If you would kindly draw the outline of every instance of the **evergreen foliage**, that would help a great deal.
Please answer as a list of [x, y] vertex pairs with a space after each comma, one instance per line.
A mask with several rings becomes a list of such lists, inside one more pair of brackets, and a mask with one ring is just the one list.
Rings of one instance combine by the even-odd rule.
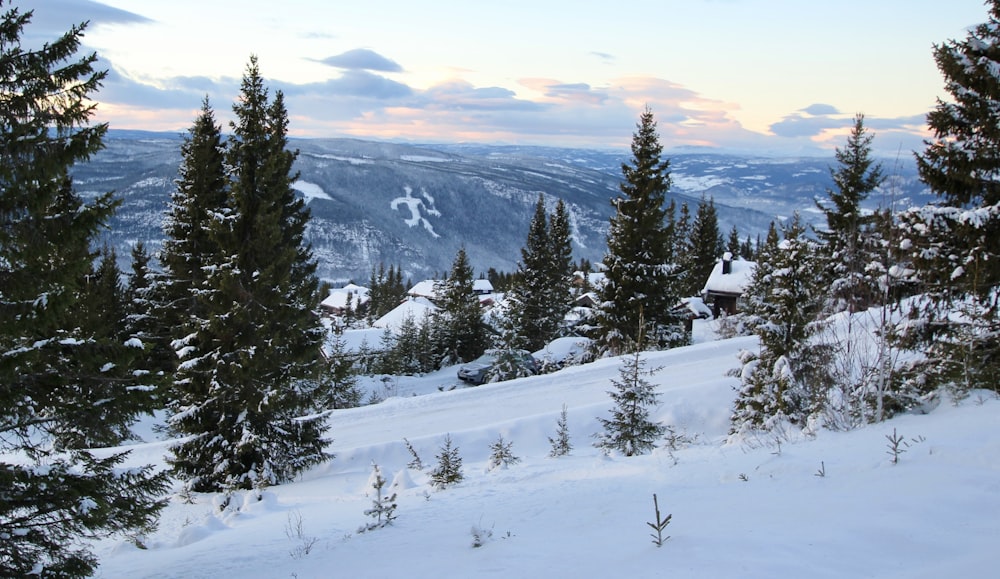
[[380, 263], [377, 270], [373, 267], [369, 282], [369, 297], [367, 315], [368, 323], [373, 322], [391, 311], [406, 299], [407, 289], [402, 281], [402, 268], [391, 265], [386, 271], [384, 263]]
[[880, 271], [872, 271], [871, 266], [881, 264], [879, 257], [882, 248], [876, 236], [879, 230], [874, 227], [876, 214], [864, 214], [861, 204], [885, 179], [881, 165], [871, 158], [871, 143], [874, 137], [864, 126], [864, 115], [857, 114], [845, 148], [837, 148], [835, 155], [839, 167], [830, 171], [837, 190], [828, 190], [830, 205], [817, 202], [817, 206], [825, 214], [826, 228], [816, 232], [822, 243], [819, 248], [822, 261], [821, 270], [827, 283], [830, 303], [826, 309], [833, 314], [840, 311], [858, 312], [878, 302], [883, 293], [879, 290]]
[[381, 470], [377, 464], [372, 463], [373, 471], [371, 481], [371, 487], [375, 492], [372, 507], [364, 511], [365, 515], [370, 517], [374, 520], [361, 527], [358, 532], [364, 532], [381, 528], [391, 525], [396, 518], [397, 498], [397, 493], [383, 494], [387, 481], [382, 475]]
[[339, 409], [356, 407], [361, 405], [362, 393], [358, 386], [357, 374], [353, 362], [346, 352], [346, 346], [340, 334], [334, 333], [327, 341], [323, 350], [323, 358], [320, 364], [320, 373], [317, 387], [316, 404], [318, 409]]
[[570, 309], [572, 272], [571, 234], [565, 204], [559, 199], [551, 218], [546, 211], [544, 196], [540, 193], [536, 205], [535, 212], [530, 223], [526, 244], [521, 251], [522, 257], [510, 288], [506, 295], [506, 302], [508, 306], [507, 321], [511, 335], [503, 339], [504, 343], [512, 349], [537, 351], [559, 335], [561, 324], [566, 313]]
[[756, 429], [771, 430], [785, 422], [801, 425], [823, 408], [824, 398], [830, 386], [827, 368], [826, 349], [808, 340], [820, 328], [815, 322], [821, 306], [822, 290], [816, 270], [817, 264], [815, 243], [805, 237], [805, 230], [797, 216], [783, 227], [783, 240], [778, 243], [776, 230], [772, 227], [758, 257], [757, 267], [744, 296], [747, 315], [750, 319], [748, 325], [760, 339], [760, 354], [742, 353], [741, 385], [737, 393], [732, 421], [732, 431], [736, 433]]
[[98, 459], [85, 450], [59, 450], [122, 439], [144, 403], [142, 368], [134, 365], [137, 349], [122, 341], [119, 328], [93, 324], [87, 280], [93, 272], [93, 245], [117, 204], [109, 192], [86, 204], [73, 189], [70, 169], [100, 150], [107, 125], [88, 125], [95, 106], [91, 99], [107, 73], [94, 70], [96, 54], [76, 58], [85, 25], [74, 26], [62, 36], [36, 49], [23, 49], [20, 40], [33, 15], [0, 0], [0, 90], [3, 121], [0, 125], [0, 457], [18, 456], [16, 463], [0, 458], [0, 576], [84, 577], [93, 574], [98, 563], [86, 540], [120, 534], [136, 537], [153, 529], [167, 486], [166, 475], [153, 473], [150, 467], [120, 469], [127, 452]]
[[470, 361], [483, 354], [489, 342], [488, 328], [483, 318], [482, 310], [478, 297], [473, 290], [473, 272], [464, 249], [459, 249], [447, 279], [439, 283], [436, 292], [440, 303], [434, 317], [433, 328], [435, 345], [434, 350], [438, 355], [438, 362], [444, 365]]
[[549, 456], [554, 458], [568, 455], [571, 451], [572, 447], [569, 436], [567, 410], [565, 403], [561, 411], [559, 419], [557, 421], [557, 429], [555, 438], [548, 437], [551, 447]]
[[917, 158], [919, 176], [940, 199], [935, 205], [908, 210], [901, 215], [902, 244], [916, 272], [913, 278], [924, 297], [901, 338], [902, 345], [924, 349], [925, 360], [911, 366], [903, 379], [923, 392], [945, 386], [960, 398], [976, 387], [996, 390], [1000, 373], [1000, 318], [998, 314], [1000, 271], [1000, 110], [996, 105], [1000, 87], [1000, 1], [989, 0], [987, 21], [971, 29], [964, 40], [950, 40], [934, 47], [934, 57], [951, 98], [939, 102], [926, 118], [933, 135]]
[[698, 296], [709, 277], [716, 262], [722, 257], [723, 247], [714, 201], [702, 198], [697, 208], [693, 224], [691, 225], [684, 253], [678, 256], [678, 263], [681, 269], [681, 283], [679, 290], [682, 296]]
[[511, 441], [504, 441], [502, 434], [490, 445], [491, 454], [487, 469], [492, 470], [500, 468], [506, 468], [511, 465], [518, 463], [521, 459], [513, 454]]
[[303, 239], [309, 212], [290, 186], [297, 176], [291, 172], [296, 153], [287, 150], [288, 116], [280, 90], [270, 101], [255, 57], [251, 57], [234, 110], [233, 135], [224, 154], [227, 174], [225, 203], [210, 210], [209, 236], [218, 251], [204, 269], [208, 275], [196, 297], [198, 315], [192, 318], [191, 333], [175, 341], [181, 361], [175, 382], [176, 398], [171, 405], [170, 427], [186, 438], [172, 446], [171, 467], [195, 491], [216, 491], [265, 486], [288, 481], [299, 472], [330, 457], [324, 450], [325, 415], [311, 414], [318, 404], [316, 381], [323, 332], [316, 309], [318, 302], [315, 260]]
[[439, 453], [436, 457], [438, 462], [431, 472], [430, 477], [432, 485], [439, 489], [443, 489], [453, 484], [460, 482], [464, 477], [461, 471], [462, 461], [458, 448], [452, 446], [452, 441], [450, 434], [445, 437], [444, 444], [441, 448]]
[[643, 346], [642, 341], [643, 336], [640, 332], [639, 339], [633, 346], [633, 353], [624, 357], [618, 379], [612, 382], [615, 389], [609, 392], [614, 405], [611, 411], [611, 418], [598, 418], [603, 428], [603, 432], [597, 434], [595, 446], [606, 451], [615, 450], [627, 456], [644, 454], [654, 448], [657, 439], [661, 438], [666, 431], [665, 426], [649, 419], [651, 408], [657, 405], [659, 396], [654, 385], [646, 378], [654, 375], [659, 369], [646, 369], [646, 360], [642, 359]]
[[[610, 220], [607, 253], [604, 258], [606, 282], [600, 291], [600, 302], [596, 318], [597, 330], [594, 340], [601, 352], [613, 355], [621, 354], [643, 334], [651, 348], [663, 348], [686, 344], [689, 339], [679, 316], [673, 312], [679, 297], [671, 247], [672, 237], [666, 223], [665, 196], [670, 186], [669, 161], [661, 158], [662, 151], [652, 111], [647, 108], [642, 114], [632, 141], [632, 160], [622, 164], [623, 181], [620, 185], [621, 194], [611, 200], [615, 211]], [[640, 326], [640, 317], [646, 321]]]

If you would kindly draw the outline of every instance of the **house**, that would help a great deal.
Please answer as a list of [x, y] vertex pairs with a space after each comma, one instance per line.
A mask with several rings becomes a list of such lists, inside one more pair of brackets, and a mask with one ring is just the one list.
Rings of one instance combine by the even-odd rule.
[[720, 261], [716, 263], [702, 291], [702, 298], [706, 304], [710, 305], [714, 317], [719, 317], [723, 312], [729, 315], [737, 313], [737, 302], [749, 284], [756, 266], [756, 262], [734, 259], [730, 252], [726, 252]]
[[491, 282], [487, 279], [481, 279], [473, 280], [473, 292], [478, 295], [489, 295], [494, 292], [494, 288]]
[[334, 316], [341, 316], [345, 314], [349, 306], [352, 312], [363, 315], [367, 308], [369, 300], [369, 289], [365, 287], [354, 284], [348, 284], [341, 288], [332, 288], [328, 297], [321, 302], [320, 307], [327, 315]]
[[[406, 294], [412, 298], [424, 298], [434, 303], [438, 299], [436, 286], [441, 282], [434, 280], [424, 280], [414, 285]], [[494, 289], [491, 283], [488, 279], [477, 279], [473, 281], [473, 291], [479, 299], [481, 305], [485, 307], [493, 305], [494, 301]]]
[[425, 298], [433, 301], [437, 298], [436, 291], [436, 284], [440, 283], [435, 280], [423, 280], [414, 285], [407, 293], [410, 296], [416, 298]]

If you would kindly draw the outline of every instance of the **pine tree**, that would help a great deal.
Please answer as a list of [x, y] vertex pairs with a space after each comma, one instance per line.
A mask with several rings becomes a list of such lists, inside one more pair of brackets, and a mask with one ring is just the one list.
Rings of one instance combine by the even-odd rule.
[[[84, 284], [93, 264], [92, 246], [118, 203], [107, 193], [86, 204], [73, 189], [70, 168], [99, 151], [108, 126], [88, 124], [96, 106], [91, 99], [107, 73], [95, 71], [96, 54], [76, 58], [85, 25], [75, 26], [59, 38], [38, 48], [25, 49], [19, 40], [33, 15], [1, 2], [5, 11], [0, 16], [0, 90], [4, 120], [0, 127], [0, 417], [0, 576], [84, 577], [92, 574], [99, 563], [90, 550], [89, 539], [121, 534], [135, 537], [153, 529], [167, 486], [166, 475], [152, 473], [151, 467], [119, 469], [128, 453], [113, 453], [101, 459], [84, 450], [59, 451], [53, 446], [70, 429], [87, 441], [101, 438], [108, 429], [125, 432], [137, 412], [130, 388], [142, 385], [141, 368], [131, 366], [132, 348], [115, 338], [115, 328], [94, 329], [79, 317], [89, 297]], [[1, 458], [19, 456], [15, 463]]]
[[364, 511], [365, 515], [375, 519], [360, 528], [358, 532], [365, 532], [385, 527], [391, 525], [396, 518], [397, 498], [397, 493], [383, 494], [383, 490], [387, 482], [383, 476], [378, 465], [373, 462], [373, 471], [370, 485], [375, 492], [372, 507]]
[[657, 440], [666, 432], [665, 426], [650, 420], [650, 409], [657, 405], [659, 396], [655, 389], [655, 385], [648, 381], [647, 377], [654, 375], [658, 369], [645, 369], [646, 360], [642, 359], [642, 333], [633, 347], [633, 353], [624, 357], [618, 380], [611, 381], [615, 389], [609, 392], [614, 405], [611, 411], [611, 419], [598, 418], [604, 430], [598, 434], [595, 446], [607, 451], [616, 450], [627, 456], [643, 454], [653, 449]]
[[219, 242], [212, 235], [212, 222], [216, 212], [225, 207], [228, 199], [228, 187], [225, 162], [225, 147], [220, 128], [215, 121], [214, 112], [206, 96], [202, 103], [201, 111], [181, 146], [181, 162], [176, 190], [172, 194], [164, 226], [165, 240], [158, 258], [165, 273], [161, 289], [166, 309], [163, 313], [170, 325], [176, 328], [174, 338], [181, 338], [195, 329], [193, 321], [204, 317], [204, 294], [208, 291], [207, 280], [209, 273], [218, 260]]
[[730, 232], [725, 247], [725, 251], [730, 253], [735, 258], [739, 257], [741, 252], [741, 243], [737, 227], [734, 224]]
[[722, 248], [716, 208], [713, 201], [702, 198], [698, 206], [693, 223], [691, 227], [684, 257], [678, 260], [682, 273], [680, 290], [684, 296], [692, 296], [699, 295], [715, 264], [722, 257]]
[[826, 219], [826, 229], [817, 231], [817, 235], [823, 243], [820, 248], [831, 303], [827, 310], [835, 313], [841, 311], [857, 312], [878, 301], [881, 294], [878, 288], [878, 282], [868, 271], [869, 264], [878, 260], [879, 243], [875, 240], [874, 214], [865, 214], [861, 205], [884, 180], [881, 164], [871, 159], [871, 143], [874, 137], [864, 126], [864, 115], [857, 114], [845, 149], [837, 148], [835, 155], [839, 166], [830, 172], [837, 190], [827, 191], [831, 206], [816, 202]]
[[770, 430], [785, 422], [800, 425], [822, 410], [827, 392], [830, 387], [825, 347], [811, 344], [808, 339], [820, 328], [816, 322], [822, 299], [822, 287], [816, 270], [815, 243], [805, 237], [805, 229], [797, 216], [783, 228], [783, 240], [779, 243], [773, 225], [758, 258], [757, 268], [744, 295], [746, 312], [751, 319], [748, 324], [761, 340], [759, 354], [742, 353], [741, 385], [738, 390], [732, 421], [732, 432], [737, 433], [756, 429]]
[[461, 471], [462, 461], [458, 447], [453, 446], [450, 434], [445, 436], [444, 443], [436, 457], [438, 462], [434, 469], [430, 472], [430, 478], [433, 486], [439, 489], [443, 489], [448, 486], [455, 484], [463, 480], [464, 476]]
[[905, 345], [925, 350], [926, 360], [911, 368], [906, 380], [925, 391], [944, 386], [960, 398], [976, 387], [996, 390], [1000, 374], [1000, 318], [998, 314], [1000, 275], [1000, 112], [996, 106], [996, 95], [1000, 93], [1000, 1], [989, 0], [988, 21], [973, 28], [962, 41], [950, 40], [934, 47], [934, 57], [951, 98], [940, 102], [926, 117], [933, 136], [917, 159], [920, 178], [940, 198], [936, 204], [904, 212], [901, 218], [905, 246], [917, 272], [915, 278], [924, 297], [914, 319], [908, 325]]
[[511, 348], [533, 351], [540, 349], [555, 336], [559, 321], [550, 315], [550, 289], [547, 285], [550, 280], [553, 258], [548, 219], [543, 195], [539, 194], [529, 228], [525, 246], [521, 250], [521, 257], [513, 286], [507, 294], [508, 314], [512, 335], [506, 340]]
[[457, 253], [448, 277], [436, 290], [440, 302], [434, 325], [436, 348], [440, 361], [445, 365], [473, 360], [484, 352], [488, 343], [487, 327], [484, 321], [481, 307], [478, 297], [473, 290], [473, 272], [464, 249], [462, 247]]
[[490, 445], [491, 454], [487, 469], [492, 470], [501, 468], [505, 470], [508, 466], [519, 463], [521, 459], [512, 453], [512, 441], [504, 441], [502, 434]]
[[557, 421], [557, 430], [555, 438], [548, 437], [551, 447], [549, 456], [554, 458], [568, 455], [572, 449], [569, 437], [567, 409], [566, 405], [564, 404], [561, 411], [559, 419]]
[[358, 387], [358, 377], [351, 358], [347, 355], [345, 342], [340, 334], [333, 333], [328, 339], [323, 349], [323, 359], [320, 366], [320, 372], [316, 404], [319, 409], [335, 409], [350, 408], [361, 406], [362, 394]]
[[314, 275], [316, 264], [303, 237], [309, 213], [292, 188], [295, 153], [286, 149], [288, 116], [280, 90], [270, 102], [255, 57], [251, 57], [234, 110], [233, 133], [225, 157], [229, 169], [227, 202], [213, 212], [209, 235], [219, 249], [197, 302], [205, 314], [195, 319], [193, 335], [178, 344], [183, 358], [175, 385], [179, 395], [172, 405], [171, 427], [187, 437], [172, 447], [171, 467], [195, 491], [246, 489], [285, 482], [304, 469], [330, 458], [324, 450], [325, 415], [314, 415], [319, 389], [315, 386], [323, 332], [316, 309], [318, 283]]
[[572, 286], [574, 269], [572, 255], [572, 233], [568, 208], [563, 200], [559, 199], [550, 217], [549, 230], [549, 236], [551, 260], [548, 270], [549, 278], [546, 285], [550, 292], [549, 305], [550, 310], [549, 315], [554, 321], [555, 331], [549, 340], [556, 338], [566, 314], [572, 308]]
[[[604, 258], [606, 281], [600, 292], [600, 303], [597, 318], [596, 342], [602, 352], [614, 355], [621, 353], [637, 341], [639, 332], [646, 334], [650, 347], [661, 348], [684, 344], [688, 339], [681, 320], [673, 311], [679, 298], [672, 260], [671, 237], [665, 222], [665, 196], [670, 186], [669, 161], [661, 159], [662, 147], [659, 142], [652, 111], [647, 108], [642, 114], [632, 141], [632, 161], [622, 164], [623, 181], [620, 185], [621, 194], [612, 200], [614, 213], [610, 221], [607, 252]], [[641, 327], [638, 320], [644, 314], [645, 324]]]

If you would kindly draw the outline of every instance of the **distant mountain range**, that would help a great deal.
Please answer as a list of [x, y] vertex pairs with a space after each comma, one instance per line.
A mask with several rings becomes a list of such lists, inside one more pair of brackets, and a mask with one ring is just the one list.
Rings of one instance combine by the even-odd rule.
[[[478, 274], [492, 267], [505, 272], [515, 270], [539, 192], [553, 208], [556, 199], [563, 199], [570, 211], [575, 257], [599, 261], [605, 250], [611, 198], [618, 194], [622, 163], [630, 157], [628, 151], [617, 151], [461, 144], [441, 145], [411, 145], [348, 139], [291, 139], [291, 146], [300, 150], [296, 168], [301, 174], [295, 187], [306, 197], [312, 216], [307, 235], [319, 265], [319, 276], [335, 282], [367, 281], [373, 265], [399, 265], [413, 281], [447, 273], [459, 247], [464, 247]], [[813, 199], [822, 198], [832, 185], [829, 169], [836, 162], [831, 158], [777, 158], [709, 153], [667, 153], [673, 178], [669, 197], [688, 203], [693, 213], [701, 196], [715, 199], [722, 233], [727, 234], [735, 223], [743, 238], [761, 234], [772, 220], [784, 218], [798, 210], [811, 223], [820, 218]], [[86, 196], [113, 190], [123, 200], [106, 238], [126, 260], [132, 244], [142, 239], [154, 251], [162, 240], [162, 221], [180, 164], [181, 135], [132, 131], [110, 131], [105, 148], [88, 163], [76, 166], [73, 173], [77, 191]], [[882, 161], [890, 181], [869, 202], [869, 206], [894, 204], [898, 209], [930, 200], [929, 192], [918, 179], [912, 159]]]

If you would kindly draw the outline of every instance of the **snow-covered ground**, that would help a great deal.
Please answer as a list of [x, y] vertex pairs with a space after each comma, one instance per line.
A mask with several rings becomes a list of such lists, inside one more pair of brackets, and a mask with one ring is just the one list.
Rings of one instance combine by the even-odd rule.
[[[855, 431], [725, 442], [735, 379], [726, 376], [740, 348], [754, 347], [753, 337], [712, 342], [703, 327], [693, 346], [647, 355], [647, 368], [661, 368], [651, 380], [659, 384], [661, 404], [654, 415], [678, 434], [677, 450], [664, 447], [640, 457], [605, 456], [591, 445], [611, 404], [607, 392], [622, 360], [608, 359], [546, 375], [471, 388], [458, 387], [453, 368], [419, 378], [398, 378], [391, 398], [380, 404], [335, 412], [331, 418], [334, 461], [306, 472], [298, 481], [268, 489], [260, 499], [252, 493], [238, 495], [220, 512], [218, 496], [196, 495], [191, 505], [174, 496], [144, 551], [122, 540], [99, 542], [100, 577], [266, 578], [561, 577], [996, 577], [1000, 516], [1000, 402], [991, 394], [975, 395], [958, 406], [943, 403], [928, 415], [908, 415]], [[399, 494], [394, 525], [360, 534], [372, 504], [370, 478], [374, 461]], [[440, 491], [429, 486], [429, 474], [447, 434], [462, 456], [465, 481]], [[560, 459], [548, 457], [562, 405], [566, 406], [573, 453]], [[521, 462], [489, 472], [489, 447], [501, 434]], [[130, 463], [163, 463], [166, 441], [134, 445]], [[660, 549], [651, 540], [654, 492], [664, 515], [673, 514]], [[906, 450], [893, 465], [886, 438], [895, 432], [906, 439]], [[403, 438], [411, 443], [425, 465], [424, 471], [406, 468], [412, 458]], [[481, 548], [473, 548], [473, 528], [486, 537]]]

